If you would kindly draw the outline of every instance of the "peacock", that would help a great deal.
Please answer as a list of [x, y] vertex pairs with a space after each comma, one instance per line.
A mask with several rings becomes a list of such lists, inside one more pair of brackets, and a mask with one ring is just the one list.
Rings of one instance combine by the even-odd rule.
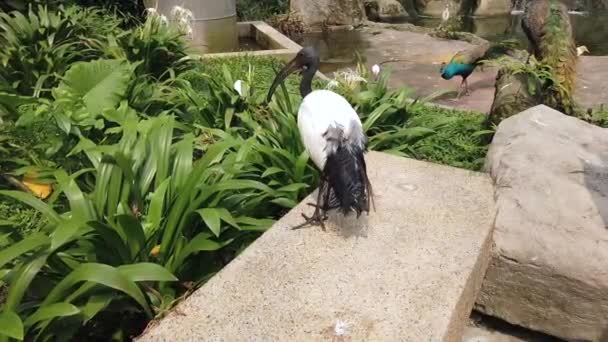
[[566, 6], [557, 0], [527, 0], [521, 25], [531, 45], [531, 52], [537, 60], [551, 69], [553, 76], [551, 82], [546, 85], [546, 92], [543, 97], [544, 103], [567, 114], [575, 114], [575, 103], [573, 99], [575, 84], [578, 55], [572, 31], [572, 27]]
[[481, 62], [482, 61], [496, 58], [500, 56], [508, 53], [513, 44], [513, 41], [504, 41], [504, 42], [492, 44], [486, 42], [473, 48], [460, 51], [455, 54], [448, 63], [442, 63], [440, 70], [441, 77], [444, 79], [449, 80], [455, 76], [461, 76], [462, 80], [457, 97], [458, 99], [460, 97], [464, 86], [465, 95], [469, 94], [467, 79]]

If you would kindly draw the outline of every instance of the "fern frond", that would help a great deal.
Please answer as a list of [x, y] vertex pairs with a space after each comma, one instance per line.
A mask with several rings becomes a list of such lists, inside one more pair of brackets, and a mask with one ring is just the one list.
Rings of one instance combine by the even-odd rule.
[[577, 55], [575, 43], [572, 34], [571, 24], [566, 9], [561, 3], [556, 0], [550, 0], [548, 17], [543, 28], [543, 35], [540, 40], [539, 51], [542, 57], [541, 62], [551, 67], [553, 74], [553, 83], [548, 85], [547, 91], [546, 104], [562, 111], [570, 115], [574, 114], [576, 104], [573, 99], [575, 87]]

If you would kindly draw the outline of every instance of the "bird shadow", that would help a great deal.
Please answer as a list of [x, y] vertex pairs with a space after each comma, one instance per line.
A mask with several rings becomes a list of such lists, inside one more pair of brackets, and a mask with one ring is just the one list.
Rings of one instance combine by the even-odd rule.
[[369, 226], [368, 214], [363, 213], [357, 218], [356, 214], [352, 213], [345, 215], [335, 210], [333, 210], [328, 213], [328, 219], [326, 222], [326, 230], [331, 231], [344, 238], [361, 237], [367, 238]]

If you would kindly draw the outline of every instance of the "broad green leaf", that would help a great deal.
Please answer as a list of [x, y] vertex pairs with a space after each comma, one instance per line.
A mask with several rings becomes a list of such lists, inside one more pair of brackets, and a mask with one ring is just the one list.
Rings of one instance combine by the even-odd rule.
[[5, 196], [10, 197], [24, 203], [24, 204], [28, 205], [42, 213], [45, 217], [49, 219], [51, 222], [56, 223], [60, 221], [59, 215], [48, 205], [42, 201], [30, 194], [21, 191], [3, 190], [0, 193], [0, 194]]
[[164, 204], [165, 200], [166, 192], [170, 184], [172, 178], [170, 177], [164, 180], [154, 193], [152, 193], [145, 226], [145, 235], [148, 237], [155, 231], [157, 230], [161, 223], [163, 216]]
[[172, 190], [174, 192], [181, 190], [183, 186], [187, 183], [187, 178], [192, 174], [193, 162], [193, 147], [195, 138], [194, 135], [189, 133], [183, 137], [182, 141], [175, 144], [176, 153], [173, 168], [172, 177], [174, 180]]
[[277, 198], [270, 201], [273, 203], [275, 203], [286, 208], [290, 209], [296, 206], [297, 204], [298, 203], [290, 199], [282, 197], [283, 198]]
[[288, 185], [287, 185], [278, 189], [277, 190], [277, 191], [286, 192], [296, 192], [296, 193], [300, 190], [308, 187], [308, 185], [303, 183], [296, 183]]
[[191, 254], [203, 251], [215, 251], [220, 249], [230, 244], [235, 239], [230, 239], [226, 241], [220, 242], [209, 240], [209, 235], [205, 233], [200, 233], [191, 240], [181, 252], [176, 262], [176, 266], [179, 267]]
[[236, 221], [232, 215], [227, 209], [223, 208], [217, 208], [220, 218], [227, 223], [236, 228], [239, 229], [238, 223]]
[[285, 171], [277, 167], [270, 167], [266, 169], [266, 171], [260, 176], [263, 178], [279, 173], [283, 172]]
[[94, 221], [92, 222], [88, 222], [87, 224], [94, 229], [101, 238], [107, 247], [111, 249], [115, 254], [123, 263], [127, 263], [132, 260], [130, 248], [129, 250], [125, 244], [126, 236], [121, 236], [120, 231], [115, 229], [100, 222]]
[[155, 187], [159, 187], [162, 182], [168, 177], [170, 171], [169, 168], [170, 150], [172, 142], [174, 124], [173, 119], [167, 117], [163, 117], [155, 122], [155, 126], [150, 135], [150, 139], [152, 139], [152, 149], [151, 153], [156, 156], [157, 161], [157, 165], [155, 181]]
[[220, 214], [216, 208], [206, 208], [197, 210], [196, 211], [202, 218], [209, 229], [213, 232], [215, 236], [219, 237], [221, 228], [220, 223]]
[[67, 243], [82, 236], [92, 229], [86, 227], [84, 221], [81, 221], [80, 218], [75, 218], [65, 221], [59, 223], [56, 228], [51, 235], [51, 250], [55, 250]]
[[145, 235], [142, 227], [139, 221], [134, 217], [130, 215], [119, 215], [117, 218], [118, 223], [118, 227], [123, 230], [125, 237], [126, 235], [125, 245], [130, 249], [132, 258], [135, 258], [144, 246], [145, 244]]
[[29, 287], [33, 279], [44, 265], [46, 264], [49, 253], [47, 252], [41, 252], [31, 257], [22, 264], [18, 269], [14, 277], [11, 281], [7, 298], [4, 306], [4, 310], [16, 310], [22, 299], [26, 291]]
[[27, 328], [41, 321], [49, 320], [58, 317], [62, 317], [75, 315], [80, 313], [80, 310], [75, 306], [69, 303], [59, 302], [60, 303], [55, 303], [44, 306], [42, 306], [25, 320], [24, 324]]
[[236, 222], [238, 223], [242, 230], [262, 231], [266, 230], [272, 226], [277, 221], [270, 219], [259, 219], [248, 217], [242, 216], [244, 217], [237, 217]]
[[19, 316], [14, 312], [9, 310], [5, 310], [0, 313], [0, 335], [2, 335], [22, 341], [24, 338], [24, 328], [23, 323]]
[[64, 77], [58, 88], [58, 93], [64, 92], [82, 99], [89, 113], [94, 116], [100, 115], [103, 110], [116, 107], [124, 97], [126, 93], [132, 73], [132, 66], [123, 60], [108, 60], [100, 59], [88, 62], [80, 62], [73, 64], [71, 68], [66, 72]]
[[309, 158], [309, 154], [305, 151], [303, 151], [298, 158], [296, 162], [295, 169], [295, 181], [302, 181], [306, 168]]
[[125, 277], [134, 282], [149, 281], [175, 281], [179, 280], [166, 269], [160, 265], [152, 263], [139, 263], [137, 264], [124, 265], [117, 268]]
[[87, 263], [80, 266], [65, 277], [53, 288], [42, 303], [43, 306], [59, 301], [70, 293], [71, 288], [76, 284], [83, 281], [89, 281], [101, 284], [125, 293], [135, 300], [146, 312], [151, 318], [152, 312], [143, 294], [137, 285], [126, 277], [117, 269], [108, 265], [93, 263]]
[[55, 172], [55, 177], [61, 188], [67, 197], [70, 204], [71, 213], [73, 217], [77, 217], [83, 220], [88, 221], [97, 219], [94, 210], [89, 200], [80, 189], [73, 178], [72, 178], [63, 170], [59, 170]]
[[41, 233], [34, 233], [28, 237], [0, 251], [0, 269], [9, 262], [22, 255], [50, 243], [49, 237]]
[[107, 294], [94, 295], [89, 297], [85, 305], [79, 309], [86, 318], [86, 321], [90, 320], [96, 316], [99, 312], [109, 305], [113, 298], [115, 297], [114, 294], [109, 293]]

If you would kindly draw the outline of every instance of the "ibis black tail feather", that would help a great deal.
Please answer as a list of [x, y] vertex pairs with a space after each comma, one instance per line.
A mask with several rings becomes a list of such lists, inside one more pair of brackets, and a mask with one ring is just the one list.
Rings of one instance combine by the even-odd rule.
[[337, 207], [342, 213], [346, 215], [350, 212], [355, 212], [358, 218], [362, 212], [369, 212], [371, 197], [371, 185], [368, 178], [364, 155], [365, 151], [360, 142], [356, 139], [345, 139], [340, 128], [327, 133], [328, 144], [333, 145], [328, 154], [322, 176], [326, 177], [331, 193], [328, 203], [324, 203], [324, 207]]

